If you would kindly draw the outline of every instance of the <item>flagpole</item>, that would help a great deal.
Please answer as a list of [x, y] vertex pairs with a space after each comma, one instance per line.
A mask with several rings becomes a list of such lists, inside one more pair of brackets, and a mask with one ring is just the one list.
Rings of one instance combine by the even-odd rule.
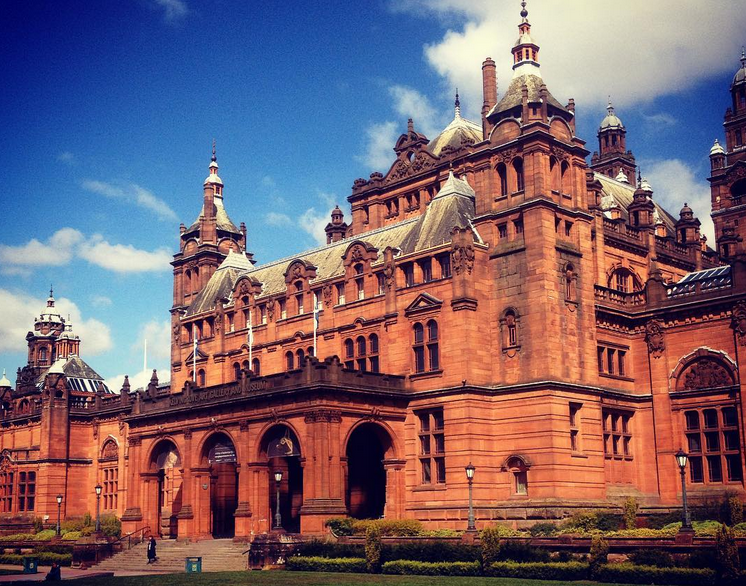
[[253, 309], [249, 307], [248, 314], [249, 319], [248, 322], [248, 336], [247, 343], [248, 341], [249, 364], [249, 369], [253, 369], [253, 326], [252, 319]]
[[197, 373], [196, 368], [197, 354], [198, 344], [197, 335], [196, 324], [193, 324], [193, 382], [196, 382], [196, 375]]
[[318, 301], [316, 298], [314, 301], [313, 324], [313, 353], [316, 358], [317, 356], [317, 336], [319, 313], [318, 305]]

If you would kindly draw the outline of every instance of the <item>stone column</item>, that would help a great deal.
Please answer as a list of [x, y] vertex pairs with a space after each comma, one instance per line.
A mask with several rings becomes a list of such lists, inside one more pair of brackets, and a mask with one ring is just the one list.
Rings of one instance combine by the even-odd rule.
[[405, 504], [404, 500], [405, 488], [403, 485], [404, 477], [404, 468], [407, 461], [398, 459], [385, 459], [383, 463], [386, 476], [386, 499], [384, 511], [384, 517], [388, 519], [399, 519], [404, 517], [405, 509]]
[[253, 515], [250, 522], [251, 530], [255, 533], [267, 533], [271, 528], [271, 512], [269, 506], [269, 495], [268, 466], [268, 462], [249, 462], [248, 467], [249, 481], [251, 500], [253, 504]]
[[182, 478], [181, 493], [182, 491], [182, 505], [180, 510], [177, 514], [178, 536], [180, 539], [193, 536], [194, 530], [193, 524], [194, 514], [193, 502], [194, 496], [194, 489], [192, 481], [192, 431], [188, 429], [184, 431], [184, 448], [181, 455], [183, 468], [180, 471]]
[[[250, 493], [251, 489], [251, 472], [249, 466], [243, 467], [237, 463], [238, 484], [237, 499], [237, 508], [234, 514], [235, 520], [235, 538], [249, 537], [252, 530], [252, 522], [251, 497]], [[242, 420], [239, 426], [238, 442], [240, 446], [239, 454], [241, 457], [238, 462], [245, 461], [245, 455], [249, 453], [248, 423]]]
[[128, 442], [128, 458], [127, 481], [126, 506], [125, 510], [122, 516], [122, 527], [123, 533], [129, 533], [141, 527], [143, 518], [140, 500], [140, 495], [141, 487], [140, 483], [141, 453], [141, 437], [129, 437]]

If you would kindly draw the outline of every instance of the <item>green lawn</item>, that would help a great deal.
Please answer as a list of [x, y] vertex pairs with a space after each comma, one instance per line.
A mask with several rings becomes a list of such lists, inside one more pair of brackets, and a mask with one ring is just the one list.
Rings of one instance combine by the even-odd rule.
[[[247, 585], [272, 586], [328, 586], [378, 585], [407, 586], [560, 586], [566, 584], [581, 584], [589, 586], [598, 584], [594, 582], [555, 582], [501, 578], [465, 577], [398, 576], [378, 575], [304, 572], [268, 571], [254, 571], [252, 572], [234, 572], [127, 577], [92, 579], [80, 579], [73, 582], [76, 586], [178, 586], [185, 584], [197, 586], [243, 586]], [[610, 583], [603, 586], [618, 586]]]

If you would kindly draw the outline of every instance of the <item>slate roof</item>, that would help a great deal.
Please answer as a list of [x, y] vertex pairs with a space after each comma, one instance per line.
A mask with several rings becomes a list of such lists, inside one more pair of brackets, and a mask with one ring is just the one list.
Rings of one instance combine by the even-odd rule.
[[[507, 91], [500, 101], [491, 109], [487, 116], [488, 118], [496, 114], [508, 111], [518, 106], [522, 106], [522, 87], [525, 81], [528, 91], [528, 99], [529, 103], [537, 103], [541, 101], [540, 93], [540, 89], [543, 82], [542, 78], [535, 75], [522, 75], [512, 79]], [[547, 93], [547, 103], [557, 109], [569, 113], [569, 111], [556, 100], [548, 90]]]
[[[450, 232], [455, 226], [470, 227], [475, 213], [474, 192], [466, 181], [450, 176], [422, 215], [294, 255], [259, 266], [248, 268], [239, 268], [235, 256], [226, 258], [205, 287], [190, 304], [186, 312], [187, 317], [215, 309], [218, 298], [228, 298], [230, 305], [233, 301], [231, 294], [237, 280], [244, 274], [262, 283], [262, 290], [259, 299], [286, 291], [285, 273], [291, 261], [300, 259], [316, 267], [316, 278], [310, 281], [310, 285], [344, 275], [343, 255], [352, 242], [361, 241], [378, 249], [378, 257], [372, 264], [382, 263], [384, 250], [388, 247], [401, 249], [402, 255], [433, 248], [451, 241]], [[475, 230], [475, 239], [481, 239]]]
[[[606, 217], [611, 218], [611, 209], [615, 203], [619, 206], [622, 218], [627, 222], [629, 219], [628, 207], [632, 204], [635, 188], [633, 185], [617, 181], [605, 175], [598, 173], [594, 173], [594, 178], [600, 181], [602, 185], [602, 190], [601, 207]], [[668, 212], [654, 199], [653, 200], [655, 207], [654, 216], [655, 220], [661, 219], [670, 233], [675, 233], [675, 224], [677, 220]]]
[[[239, 230], [230, 219], [224, 207], [222, 197], [216, 196], [214, 198], [214, 204], [217, 229], [237, 234], [240, 234]], [[199, 218], [205, 215], [204, 203], [196, 221], [186, 230], [185, 234], [189, 234], [199, 229]]]
[[454, 149], [458, 149], [465, 145], [477, 143], [483, 141], [483, 131], [481, 125], [466, 119], [457, 114], [451, 122], [441, 133], [428, 143], [428, 150], [434, 155], [439, 156], [445, 147], [449, 146]]
[[37, 380], [37, 385], [43, 385], [46, 374], [62, 371], [66, 378], [70, 387], [76, 391], [87, 392], [97, 392], [99, 383], [103, 384], [104, 389], [106, 393], [113, 393], [106, 385], [103, 378], [84, 361], [83, 359], [76, 355], [70, 355], [67, 360], [62, 359], [58, 360], [49, 368], [42, 372]]

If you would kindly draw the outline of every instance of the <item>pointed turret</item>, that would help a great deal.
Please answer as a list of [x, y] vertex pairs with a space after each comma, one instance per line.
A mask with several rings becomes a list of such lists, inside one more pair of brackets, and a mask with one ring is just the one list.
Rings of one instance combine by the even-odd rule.
[[513, 64], [514, 78], [524, 75], [533, 75], [541, 77], [539, 59], [539, 46], [535, 43], [530, 34], [531, 28], [526, 7], [526, 1], [521, 2], [522, 9], [520, 15], [522, 19], [518, 26], [519, 32], [519, 37], [512, 50], [513, 56]]

